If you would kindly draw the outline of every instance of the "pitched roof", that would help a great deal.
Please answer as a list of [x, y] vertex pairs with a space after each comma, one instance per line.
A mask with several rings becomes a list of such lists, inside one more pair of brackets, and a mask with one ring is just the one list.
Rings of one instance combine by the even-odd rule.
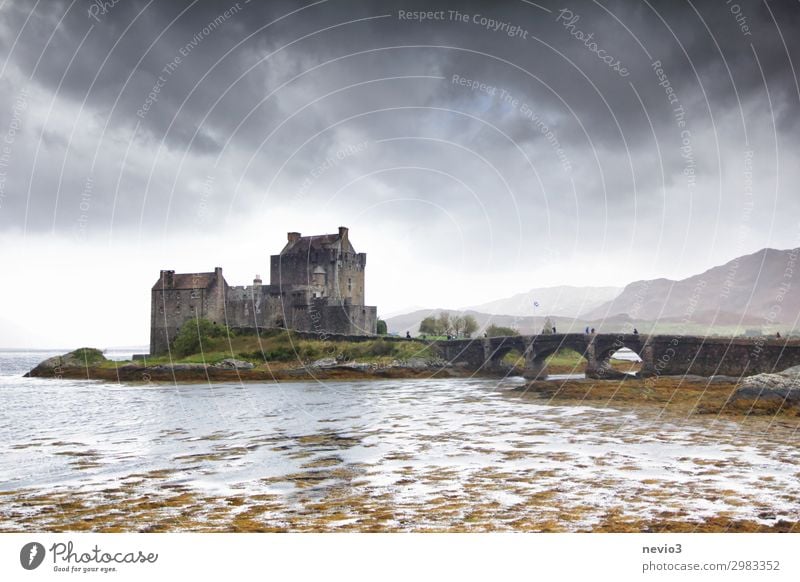
[[340, 240], [339, 233], [328, 234], [309, 236], [304, 236], [287, 243], [285, 247], [282, 249], [281, 254], [306, 254], [311, 250], [328, 249], [335, 246]]
[[[205, 289], [211, 286], [216, 281], [216, 274], [213, 272], [206, 272], [204, 273], [177, 273], [173, 275], [173, 285], [167, 288], [182, 289]], [[163, 285], [161, 278], [153, 285], [153, 289], [161, 289]]]

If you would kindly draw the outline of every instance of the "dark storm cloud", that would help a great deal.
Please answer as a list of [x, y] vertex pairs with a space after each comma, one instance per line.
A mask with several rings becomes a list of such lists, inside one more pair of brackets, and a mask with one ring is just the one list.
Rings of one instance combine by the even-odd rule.
[[[779, 155], [792, 161], [797, 144], [798, 95], [790, 57], [798, 61], [798, 8], [783, 3], [669, 2], [480, 2], [171, 2], [122, 0], [102, 11], [95, 2], [58, 2], [13, 4], [4, 10], [0, 47], [9, 61], [0, 88], [4, 101], [0, 129], [12, 122], [14, 98], [24, 84], [31, 92], [0, 209], [0, 224], [31, 230], [74, 231], [89, 183], [91, 230], [197, 228], [196, 211], [204, 180], [214, 174], [213, 214], [237, 219], [273, 205], [319, 208], [335, 190], [357, 180], [337, 201], [343, 207], [361, 208], [397, 197], [422, 198], [452, 211], [464, 225], [480, 225], [488, 217], [501, 239], [520, 235], [502, 224], [547, 223], [542, 246], [558, 246], [559, 241], [620, 235], [616, 244], [649, 243], [695, 194], [687, 192], [687, 162], [674, 107], [683, 106], [692, 146], [691, 170], [700, 180], [696, 211], [719, 213], [727, 163], [739, 177], [742, 152], [749, 146], [768, 169]], [[347, 146], [364, 142], [370, 146], [314, 177], [315, 168]], [[399, 19], [399, 11], [444, 11], [444, 20]], [[399, 206], [387, 220], [416, 221], [419, 209]], [[788, 192], [766, 192], [765, 202], [798, 206]], [[453, 83], [453, 74], [487, 85], [482, 91]], [[675, 237], [703, 236], [683, 220]], [[396, 166], [432, 168], [441, 172], [385, 170]], [[467, 23], [451, 17], [449, 9], [467, 14]], [[658, 79], [652, 61], [660, 61], [665, 77]], [[677, 99], [670, 104], [665, 78]], [[605, 64], [597, 51], [619, 65]], [[777, 149], [770, 134], [778, 131]]]

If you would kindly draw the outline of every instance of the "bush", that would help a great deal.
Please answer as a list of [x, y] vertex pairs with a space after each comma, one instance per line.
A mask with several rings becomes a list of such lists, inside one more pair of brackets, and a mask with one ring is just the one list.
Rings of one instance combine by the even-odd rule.
[[519, 336], [519, 331], [513, 328], [509, 327], [499, 326], [492, 324], [486, 328], [486, 333], [488, 337], [515, 336]]
[[217, 324], [206, 319], [201, 319], [188, 320], [183, 324], [173, 341], [173, 353], [179, 357], [184, 357], [201, 352], [202, 347], [214, 338], [226, 336], [230, 335], [230, 331], [227, 326]]
[[290, 347], [279, 346], [265, 352], [266, 361], [290, 361], [296, 359], [298, 356], [294, 349]]
[[106, 359], [103, 354], [99, 349], [85, 347], [74, 350], [62, 357], [66, 360], [77, 360], [80, 365], [90, 365], [100, 363], [106, 361]]
[[367, 351], [368, 355], [377, 357], [391, 355], [394, 351], [394, 347], [392, 343], [384, 340], [382, 338], [371, 343]]

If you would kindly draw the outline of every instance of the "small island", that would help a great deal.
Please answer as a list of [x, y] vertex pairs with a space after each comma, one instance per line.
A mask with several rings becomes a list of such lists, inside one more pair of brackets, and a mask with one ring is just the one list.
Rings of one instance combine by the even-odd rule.
[[[523, 375], [523, 357], [510, 351], [494, 366], [473, 367], [467, 361], [453, 362], [446, 357], [447, 349], [441, 346], [452, 342], [390, 336], [325, 336], [323, 340], [313, 334], [277, 329], [242, 332], [205, 320], [199, 320], [184, 327], [173, 342], [169, 354], [155, 357], [139, 356], [132, 360], [110, 360], [98, 349], [85, 347], [43, 361], [28, 373], [27, 377], [94, 380], [131, 383], [264, 382], [277, 381], [479, 377], [500, 379]], [[640, 363], [610, 358], [605, 376], [580, 378], [585, 363], [582, 354], [570, 349], [562, 349], [546, 358], [547, 371], [556, 377], [529, 380], [514, 388], [522, 397], [563, 403], [613, 402], [615, 406], [654, 405], [689, 414], [728, 414], [732, 415], [777, 414], [800, 416], [800, 365], [777, 373], [763, 373], [742, 378], [720, 375], [707, 377], [690, 374], [679, 376], [641, 376]]]

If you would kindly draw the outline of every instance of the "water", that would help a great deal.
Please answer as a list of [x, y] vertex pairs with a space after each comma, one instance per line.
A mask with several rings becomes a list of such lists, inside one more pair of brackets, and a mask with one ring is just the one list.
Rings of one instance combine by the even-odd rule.
[[123, 385], [91, 381], [24, 379], [19, 375], [51, 353], [0, 351], [0, 530], [47, 529], [197, 530], [270, 529], [298, 531], [381, 530], [588, 530], [613, 516], [650, 520], [669, 514], [690, 521], [721, 516], [767, 523], [796, 519], [800, 500], [800, 440], [795, 426], [775, 422], [766, 430], [712, 417], [670, 418], [651, 411], [588, 406], [556, 406], [520, 396], [521, 380], [444, 379], [338, 382], [301, 382], [234, 384]]
[[638, 354], [628, 348], [623, 347], [613, 354], [613, 358], [619, 360], [635, 362], [641, 362], [642, 360]]

